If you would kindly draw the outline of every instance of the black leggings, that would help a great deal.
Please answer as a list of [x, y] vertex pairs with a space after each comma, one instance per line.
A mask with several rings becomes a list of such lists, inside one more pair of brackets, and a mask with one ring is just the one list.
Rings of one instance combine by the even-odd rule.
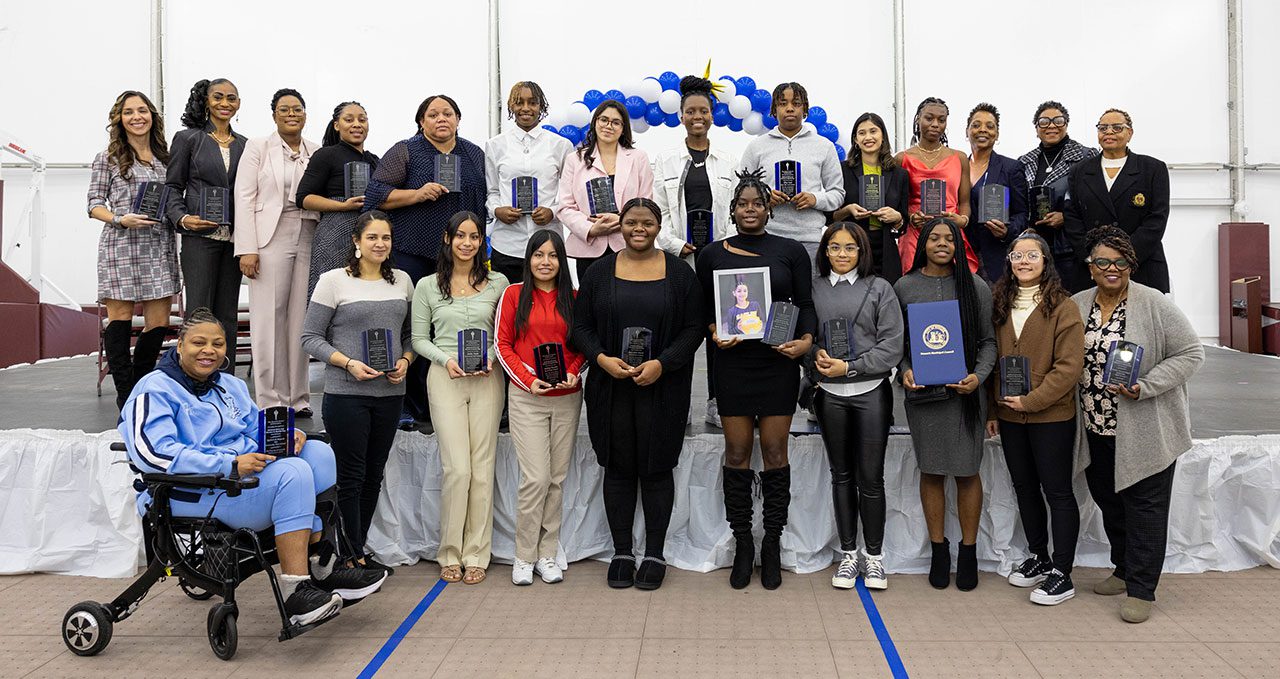
[[1038, 423], [1018, 423], [999, 420], [1002, 447], [1016, 497], [1021, 521], [1030, 551], [1042, 559], [1049, 559], [1049, 524], [1052, 528], [1053, 548], [1052, 560], [1055, 567], [1065, 574], [1071, 574], [1080, 526], [1079, 510], [1072, 483], [1073, 453], [1076, 427], [1074, 418], [1060, 422]]
[[863, 517], [863, 536], [867, 553], [873, 555], [881, 554], [886, 514], [884, 487], [884, 462], [893, 404], [891, 388], [886, 380], [870, 392], [852, 397], [835, 396], [820, 388], [815, 398], [815, 410], [830, 465], [836, 522], [842, 551], [855, 551], [858, 515], [860, 510]]
[[336, 462], [338, 503], [343, 519], [346, 536], [357, 551], [364, 550], [368, 532], [379, 498], [386, 462], [394, 440], [403, 400], [401, 396], [380, 397], [324, 394], [322, 414], [330, 436]]
[[663, 558], [665, 539], [673, 509], [675, 492], [672, 470], [649, 471], [650, 440], [648, 426], [653, 405], [653, 387], [637, 387], [628, 380], [614, 381], [610, 437], [611, 448], [604, 476], [603, 492], [606, 514], [615, 548], [615, 555], [629, 555], [633, 553], [632, 537], [638, 488], [645, 519], [645, 556]]

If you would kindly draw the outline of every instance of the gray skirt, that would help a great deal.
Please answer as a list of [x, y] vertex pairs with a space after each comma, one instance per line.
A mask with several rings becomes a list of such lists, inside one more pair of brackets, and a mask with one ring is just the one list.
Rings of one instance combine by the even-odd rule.
[[[343, 211], [341, 212], [323, 212], [317, 224], [312, 245], [307, 297], [310, 300], [321, 274], [333, 269], [346, 267], [352, 243], [351, 236], [360, 213], [359, 211]], [[332, 199], [342, 201], [341, 197]]]
[[175, 233], [162, 225], [136, 229], [119, 229], [105, 224], [100, 235], [97, 265], [99, 300], [109, 299], [134, 302], [165, 298], [176, 294], [181, 290]]
[[976, 427], [966, 425], [963, 410], [962, 399], [953, 393], [952, 397], [942, 401], [918, 404], [907, 402], [905, 408], [916, 458], [921, 473], [948, 476], [965, 477], [978, 475], [984, 447], [986, 403], [980, 386], [978, 396], [980, 404]]

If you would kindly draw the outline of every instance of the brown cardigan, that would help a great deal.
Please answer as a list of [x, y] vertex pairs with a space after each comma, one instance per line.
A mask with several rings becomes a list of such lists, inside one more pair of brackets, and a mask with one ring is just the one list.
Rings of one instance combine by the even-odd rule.
[[1022, 354], [1028, 357], [1032, 390], [1021, 399], [1027, 412], [1020, 413], [998, 403], [1000, 378], [998, 368], [988, 382], [992, 402], [997, 405], [989, 411], [988, 418], [1020, 423], [1041, 423], [1066, 421], [1074, 418], [1077, 388], [1084, 364], [1084, 326], [1077, 305], [1066, 300], [1058, 305], [1048, 319], [1038, 304], [1025, 322], [1020, 337], [1015, 339], [1012, 318], [995, 328], [999, 357]]

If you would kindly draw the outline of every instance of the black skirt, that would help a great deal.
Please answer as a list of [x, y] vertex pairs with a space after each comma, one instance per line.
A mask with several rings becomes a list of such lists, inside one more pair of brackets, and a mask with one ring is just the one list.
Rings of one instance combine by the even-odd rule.
[[717, 349], [712, 369], [718, 410], [721, 416], [790, 416], [795, 412], [800, 380], [800, 367], [797, 361], [786, 357], [758, 340], [746, 340], [729, 349]]

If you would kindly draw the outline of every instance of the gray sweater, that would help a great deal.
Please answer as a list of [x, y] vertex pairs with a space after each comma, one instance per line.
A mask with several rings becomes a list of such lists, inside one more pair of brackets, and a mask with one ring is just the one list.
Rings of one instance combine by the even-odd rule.
[[825, 213], [836, 210], [843, 204], [845, 195], [842, 171], [834, 145], [827, 139], [818, 135], [811, 126], [806, 125], [793, 137], [789, 138], [776, 128], [752, 140], [744, 152], [741, 163], [747, 172], [763, 169], [767, 186], [774, 187], [774, 170], [776, 162], [787, 159], [800, 161], [800, 190], [815, 195], [816, 203], [812, 208], [797, 210], [789, 203], [774, 208], [768, 224], [768, 232], [798, 241], [814, 243], [819, 242], [826, 225]]
[[391, 355], [393, 361], [409, 349], [411, 333], [409, 308], [414, 286], [408, 274], [398, 269], [394, 270], [395, 284], [382, 280], [371, 281], [351, 277], [344, 268], [330, 270], [320, 276], [308, 308], [301, 337], [304, 351], [326, 364], [324, 392], [328, 394], [355, 395], [379, 397], [404, 395], [405, 384], [391, 385], [385, 376], [365, 381], [358, 381], [343, 367], [328, 364], [335, 351], [357, 360], [363, 360], [364, 351], [363, 334], [367, 329], [391, 328]]
[[825, 346], [825, 321], [837, 318], [853, 319], [853, 358], [849, 363], [857, 376], [834, 378], [824, 377], [815, 371], [810, 374], [827, 383], [848, 383], [873, 382], [887, 377], [902, 358], [904, 325], [900, 305], [891, 285], [883, 277], [860, 278], [852, 285], [843, 280], [833, 287], [828, 277], [819, 275], [812, 280], [812, 293], [819, 324], [817, 337], [806, 363], [811, 366], [819, 348]]
[[[1125, 339], [1144, 347], [1139, 378], [1140, 398], [1136, 401], [1121, 395], [1118, 400], [1114, 483], [1118, 492], [1165, 469], [1192, 446], [1187, 382], [1204, 360], [1204, 350], [1194, 329], [1185, 314], [1167, 297], [1157, 290], [1131, 281], [1126, 302]], [[1083, 416], [1077, 411], [1077, 435], [1074, 467], [1077, 472], [1088, 466], [1089, 454]], [[1096, 286], [1072, 296], [1083, 318], [1089, 318], [1097, 295]]]

